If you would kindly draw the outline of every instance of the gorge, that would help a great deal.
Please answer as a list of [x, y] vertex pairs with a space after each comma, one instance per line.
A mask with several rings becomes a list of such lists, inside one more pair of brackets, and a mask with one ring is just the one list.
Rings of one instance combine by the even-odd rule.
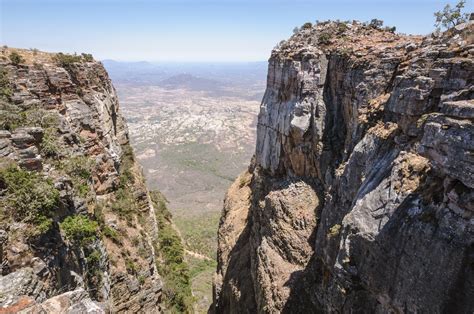
[[[474, 308], [474, 125], [473, 69], [474, 51], [474, 23], [472, 19], [439, 34], [424, 36], [404, 35], [375, 23], [329, 21], [305, 25], [275, 47], [268, 62], [266, 89], [256, 123], [256, 150], [247, 170], [238, 176], [227, 191], [217, 233], [217, 266], [212, 289], [213, 298], [209, 313], [389, 313], [393, 312], [470, 313]], [[117, 94], [105, 67], [88, 54], [72, 55], [2, 47], [0, 55], [0, 261], [0, 313], [116, 313], [199, 312], [191, 286], [186, 246], [169, 210], [165, 196], [145, 181], [144, 171], [151, 180], [161, 180], [148, 171], [157, 167], [149, 161], [152, 141], [161, 148], [175, 137], [129, 132]], [[194, 114], [191, 102], [176, 124], [153, 126], [158, 119], [128, 107], [133, 131], [160, 132], [159, 127], [175, 131], [181, 127], [193, 134], [188, 113]], [[223, 107], [222, 112], [244, 114], [246, 126], [253, 123], [250, 106], [237, 109]], [[219, 120], [232, 126], [241, 137], [253, 139], [247, 129], [227, 117]], [[248, 145], [226, 137], [224, 148]], [[122, 96], [131, 104], [142, 91]], [[164, 88], [145, 88], [145, 92], [168, 93]], [[200, 174], [186, 177], [198, 186]], [[145, 117], [147, 129], [136, 120]], [[259, 89], [248, 89], [251, 98]], [[204, 112], [212, 120], [212, 109]], [[199, 122], [200, 132], [208, 126]], [[177, 77], [165, 83], [175, 85]], [[182, 204], [192, 201], [184, 196]], [[203, 97], [193, 91], [192, 97]]]

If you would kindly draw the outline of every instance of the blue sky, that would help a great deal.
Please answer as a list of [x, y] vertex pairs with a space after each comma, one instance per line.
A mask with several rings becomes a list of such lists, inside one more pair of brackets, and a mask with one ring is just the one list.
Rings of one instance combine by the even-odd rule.
[[[453, 3], [457, 1], [415, 0], [400, 0], [396, 1], [380, 0], [326, 0], [322, 1], [296, 0], [215, 0], [211, 1], [183, 0], [61, 0], [0, 0], [0, 43], [22, 48], [36, 48], [47, 51], [79, 52], [89, 52], [99, 59], [163, 61], [257, 61], [266, 60], [276, 43], [290, 36], [294, 27], [309, 21], [332, 19], [368, 20], [378, 18], [384, 20], [386, 25], [395, 25], [399, 32], [425, 34], [433, 30], [433, 12], [439, 10], [447, 3]], [[469, 0], [466, 11], [472, 11], [473, 0]]]

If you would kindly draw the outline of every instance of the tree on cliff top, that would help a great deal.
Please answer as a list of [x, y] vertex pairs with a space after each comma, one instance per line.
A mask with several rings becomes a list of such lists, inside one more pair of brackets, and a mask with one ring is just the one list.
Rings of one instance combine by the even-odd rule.
[[464, 0], [460, 0], [453, 9], [448, 3], [442, 11], [435, 12], [434, 15], [436, 19], [435, 25], [439, 31], [441, 26], [447, 29], [455, 26], [462, 23], [466, 22], [468, 19], [468, 14], [461, 12], [465, 5], [466, 1]]

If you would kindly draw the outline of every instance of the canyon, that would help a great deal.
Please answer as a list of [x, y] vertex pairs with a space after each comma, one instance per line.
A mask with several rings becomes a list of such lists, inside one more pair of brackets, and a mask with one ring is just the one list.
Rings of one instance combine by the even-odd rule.
[[[227, 82], [183, 73], [164, 75], [170, 68], [150, 71], [146, 63], [122, 64], [111, 61], [97, 62], [89, 54], [73, 55], [0, 47], [0, 313], [193, 313], [340, 313], [444, 312], [470, 313], [474, 307], [474, 126], [473, 70], [474, 66], [474, 20], [468, 21], [441, 33], [420, 36], [400, 34], [378, 23], [331, 21], [305, 24], [273, 49], [268, 64], [266, 87], [257, 118], [258, 102], [263, 88], [261, 76]], [[217, 229], [217, 238], [187, 233], [192, 228], [208, 228], [203, 222]], [[199, 291], [199, 284], [209, 291]]]

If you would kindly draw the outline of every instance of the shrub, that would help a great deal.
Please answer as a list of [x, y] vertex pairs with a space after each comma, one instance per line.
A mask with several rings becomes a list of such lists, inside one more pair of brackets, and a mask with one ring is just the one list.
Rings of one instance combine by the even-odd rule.
[[295, 27], [293, 30], [293, 34], [295, 34], [299, 32], [300, 31], [299, 27]]
[[20, 55], [16, 52], [14, 51], [10, 53], [9, 58], [12, 63], [12, 64], [16, 65], [20, 65], [18, 64], [25, 62], [25, 59]]
[[137, 267], [134, 262], [130, 258], [126, 258], [125, 261], [125, 266], [128, 273], [132, 274], [136, 274], [137, 270]]
[[41, 144], [40, 143], [41, 153], [46, 157], [57, 157], [60, 151], [58, 141], [57, 143], [58, 136], [57, 138], [57, 133], [55, 128], [47, 128], [44, 133]]
[[308, 29], [312, 28], [312, 24], [311, 22], [307, 22], [300, 28], [303, 29]]
[[66, 54], [61, 53], [57, 53], [53, 58], [53, 59], [57, 64], [58, 65], [64, 68], [68, 69], [75, 63], [83, 61], [81, 56]]
[[87, 216], [83, 215], [76, 215], [74, 216], [68, 216], [60, 225], [66, 236], [69, 240], [82, 246], [92, 243], [97, 237], [98, 225], [96, 221], [90, 220]]
[[31, 48], [30, 50], [32, 51], [33, 55], [37, 55], [39, 51], [37, 48]]
[[93, 62], [94, 60], [93, 56], [92, 55], [92, 54], [83, 53], [81, 54], [83, 61], [88, 62]]
[[104, 226], [102, 229], [102, 232], [104, 236], [111, 239], [114, 243], [119, 244], [123, 243], [122, 242], [121, 238], [118, 232], [114, 229], [108, 226]]
[[65, 159], [57, 166], [62, 170], [68, 175], [70, 176], [75, 190], [80, 197], [86, 197], [90, 190], [89, 184], [90, 178], [92, 174], [93, 164], [92, 160], [85, 156], [77, 156]]
[[464, 14], [461, 12], [465, 5], [466, 1], [464, 0], [460, 0], [453, 9], [448, 3], [442, 11], [435, 12], [434, 15], [436, 17], [435, 26], [439, 31], [442, 25], [446, 29], [450, 28], [462, 23], [466, 22], [469, 18], [467, 13]]
[[396, 28], [395, 26], [391, 27], [387, 26], [383, 29], [388, 32], [395, 33], [396, 29]]
[[39, 225], [44, 229], [52, 224], [47, 223], [52, 213], [59, 205], [60, 196], [58, 190], [54, 188], [53, 183], [48, 179], [41, 178], [37, 173], [24, 170], [13, 164], [8, 166], [0, 171], [0, 186], [4, 187], [5, 191], [5, 195], [2, 201], [5, 209], [9, 210], [12, 217], [18, 221], [23, 221]]
[[319, 43], [324, 44], [330, 44], [331, 42], [331, 35], [328, 33], [324, 33], [320, 34], [318, 38], [319, 42]]
[[376, 19], [372, 19], [370, 23], [369, 22], [369, 27], [376, 29], [380, 29], [383, 25], [384, 22], [381, 20]]
[[129, 188], [120, 188], [115, 192], [116, 200], [112, 203], [111, 207], [112, 211], [118, 214], [120, 218], [126, 219], [128, 224], [131, 225], [133, 221], [133, 213], [138, 211], [138, 207], [135, 198]]
[[10, 86], [10, 82], [7, 76], [7, 74], [6, 70], [2, 67], [0, 69], [0, 98], [7, 99], [10, 97], [11, 97], [12, 91]]
[[340, 34], [344, 33], [348, 28], [347, 24], [345, 23], [338, 23], [337, 26], [337, 33]]

